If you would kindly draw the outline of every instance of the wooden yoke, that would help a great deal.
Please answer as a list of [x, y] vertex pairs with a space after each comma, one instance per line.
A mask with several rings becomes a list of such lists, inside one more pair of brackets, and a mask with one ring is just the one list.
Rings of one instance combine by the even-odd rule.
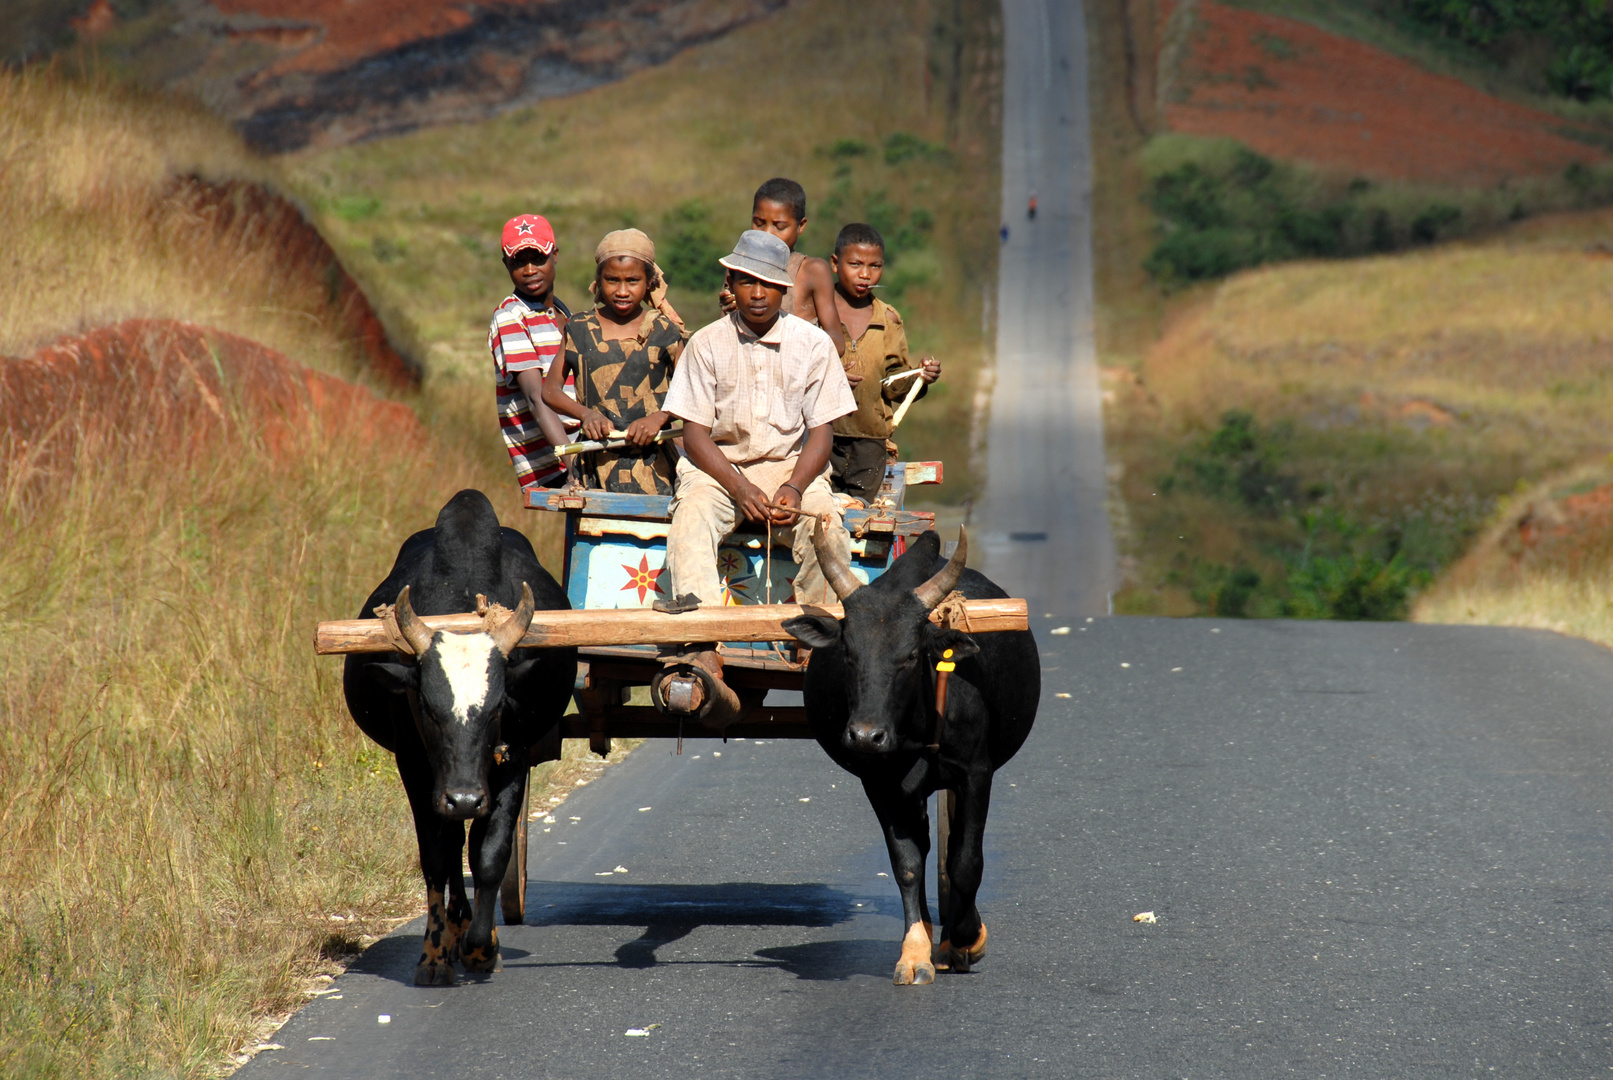
[[[538, 611], [518, 647], [584, 647], [618, 645], [674, 645], [700, 641], [755, 642], [792, 640], [781, 623], [804, 614], [821, 614], [840, 619], [843, 609], [837, 604], [814, 606], [779, 604], [709, 607], [674, 615], [647, 609], [595, 609]], [[393, 651], [395, 647], [381, 619], [321, 621], [314, 632], [315, 652], [321, 655]], [[1023, 599], [965, 600], [961, 611], [932, 612], [932, 620], [962, 614], [969, 633], [1028, 630], [1027, 602]], [[473, 613], [418, 617], [429, 631], [471, 632], [483, 630], [483, 618]]]

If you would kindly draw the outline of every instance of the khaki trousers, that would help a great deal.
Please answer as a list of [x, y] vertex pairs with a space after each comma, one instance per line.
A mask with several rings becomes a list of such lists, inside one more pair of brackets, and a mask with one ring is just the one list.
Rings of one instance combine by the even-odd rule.
[[[719, 543], [733, 533], [741, 517], [726, 489], [683, 457], [678, 461], [676, 493], [670, 505], [671, 518], [666, 564], [671, 576], [674, 597], [693, 592], [704, 606], [720, 606], [723, 598], [717, 564]], [[803, 516], [793, 525], [792, 555], [801, 569], [794, 583], [795, 603], [820, 604], [838, 602], [820, 570], [811, 538], [816, 522]], [[827, 469], [808, 484], [800, 505], [808, 515], [830, 514], [830, 543], [841, 559], [850, 562], [849, 537], [830, 490]], [[794, 456], [782, 461], [767, 461], [735, 467], [771, 501], [778, 488], [790, 479], [798, 458]]]

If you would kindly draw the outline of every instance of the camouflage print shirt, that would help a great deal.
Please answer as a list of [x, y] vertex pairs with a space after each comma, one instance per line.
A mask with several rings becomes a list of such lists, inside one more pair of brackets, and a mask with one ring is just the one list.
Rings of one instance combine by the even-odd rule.
[[[578, 402], [603, 413], [617, 430], [625, 430], [630, 423], [660, 410], [685, 341], [685, 334], [660, 311], [651, 307], [640, 320], [634, 337], [605, 341], [598, 311], [573, 316], [566, 327], [565, 364], [575, 375]], [[672, 495], [675, 482], [675, 456], [670, 442], [656, 446], [597, 452], [587, 455], [582, 466], [586, 484], [606, 491]]]

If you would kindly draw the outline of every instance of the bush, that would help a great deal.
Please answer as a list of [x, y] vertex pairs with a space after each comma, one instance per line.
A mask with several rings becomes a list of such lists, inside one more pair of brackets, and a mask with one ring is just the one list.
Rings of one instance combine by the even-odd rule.
[[[1244, 410], [1232, 410], [1222, 415], [1221, 426], [1177, 459], [1177, 473], [1161, 485], [1168, 491], [1180, 482], [1205, 494], [1235, 499], [1250, 508], [1269, 511], [1281, 504], [1293, 501], [1299, 491], [1297, 481], [1280, 468], [1281, 453], [1268, 433], [1263, 433], [1252, 415]], [[1276, 432], [1276, 440], [1281, 440], [1286, 432]], [[1176, 477], [1180, 474], [1186, 474], [1179, 482]]]
[[689, 201], [678, 206], [664, 218], [660, 232], [662, 237], [658, 247], [658, 261], [671, 282], [683, 289], [703, 293], [714, 293], [722, 287], [725, 275], [719, 260], [728, 254], [730, 249], [713, 239], [708, 207], [698, 201]]
[[1613, 8], [1604, 3], [1590, 3], [1580, 0], [1401, 0], [1401, 8], [1416, 22], [1482, 51], [1498, 54], [1497, 59], [1541, 43], [1551, 57], [1543, 74], [1552, 93], [1584, 101], [1613, 98]]
[[1422, 583], [1423, 575], [1406, 565], [1398, 553], [1386, 561], [1348, 553], [1333, 557], [1315, 557], [1307, 559], [1289, 575], [1288, 585], [1291, 596], [1285, 607], [1285, 614], [1297, 618], [1383, 621], [1405, 619], [1410, 594], [1415, 586]]
[[1235, 142], [1172, 135], [1155, 138], [1144, 152], [1144, 166], [1149, 178], [1143, 197], [1158, 219], [1158, 240], [1142, 265], [1167, 290], [1222, 277], [1241, 269], [1298, 258], [1331, 258], [1383, 253], [1424, 245], [1511, 222], [1535, 212], [1601, 203], [1613, 198], [1613, 170], [1574, 163], [1559, 177], [1517, 182], [1493, 189], [1471, 190], [1376, 184], [1361, 178], [1327, 178], [1301, 166], [1273, 161]]

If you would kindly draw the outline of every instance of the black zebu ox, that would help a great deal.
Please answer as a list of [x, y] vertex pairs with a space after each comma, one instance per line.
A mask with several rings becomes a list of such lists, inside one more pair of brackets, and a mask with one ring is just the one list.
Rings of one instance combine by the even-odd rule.
[[[570, 608], [563, 590], [539, 563], [529, 542], [517, 530], [501, 527], [490, 501], [479, 491], [465, 489], [441, 509], [434, 528], [415, 533], [403, 543], [392, 571], [364, 604], [360, 619], [375, 610], [394, 627], [393, 639], [410, 651], [347, 656], [343, 688], [351, 716], [368, 736], [393, 753], [412, 810], [427, 893], [428, 923], [414, 982], [420, 985], [453, 985], [456, 955], [468, 971], [495, 971], [501, 968], [493, 910], [524, 802], [531, 747], [559, 722], [574, 686], [576, 650], [516, 648], [537, 610]], [[480, 611], [487, 600], [482, 631], [465, 633], [432, 632], [416, 617]], [[461, 868], [466, 820], [470, 820], [470, 865], [477, 890], [474, 915], [467, 900]]]
[[[859, 778], [883, 828], [908, 927], [893, 979], [897, 985], [932, 982], [936, 971], [925, 889], [925, 862], [930, 848], [927, 796], [941, 788], [956, 790], [958, 802], [948, 859], [952, 902], [936, 959], [954, 971], [966, 971], [985, 954], [987, 932], [974, 903], [983, 874], [983, 840], [994, 772], [1017, 752], [1030, 732], [1040, 696], [1038, 650], [1029, 631], [992, 632], [975, 637], [931, 623], [929, 615], [954, 589], [968, 599], [1003, 598], [1008, 595], [977, 571], [966, 570], [967, 536], [962, 529], [952, 559], [939, 568], [940, 539], [928, 531], [883, 575], [865, 587], [826, 545], [815, 545], [826, 577], [844, 603], [844, 619], [808, 614], [785, 622], [785, 629], [813, 649], [804, 684], [805, 705], [814, 735], [835, 762]], [[936, 736], [936, 666], [950, 648], [956, 667], [949, 682], [937, 753], [928, 749]]]

